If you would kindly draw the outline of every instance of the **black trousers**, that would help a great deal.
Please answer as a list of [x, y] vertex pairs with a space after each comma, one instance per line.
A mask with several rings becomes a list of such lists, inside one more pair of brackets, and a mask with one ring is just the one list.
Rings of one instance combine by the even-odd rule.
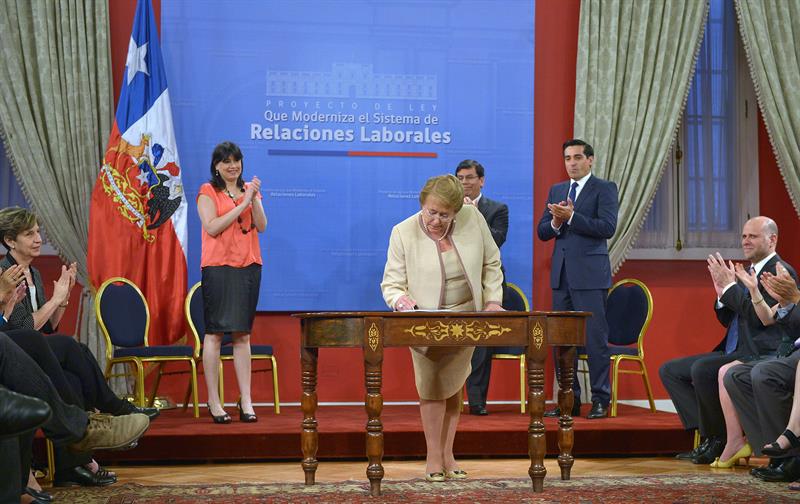
[[471, 361], [472, 370], [466, 381], [467, 395], [470, 406], [485, 406], [487, 398], [492, 365], [493, 355], [498, 354], [509, 354], [520, 355], [525, 352], [525, 347], [492, 347], [476, 346]]
[[32, 358], [50, 379], [62, 399], [65, 403], [81, 407], [81, 409], [86, 409], [79, 390], [75, 388], [67, 377], [59, 359], [52, 350], [50, 343], [50, 338], [59, 338], [59, 336], [46, 337], [38, 331], [21, 329], [7, 332], [8, 337], [28, 355]]
[[763, 446], [776, 440], [786, 427], [791, 415], [796, 373], [800, 356], [800, 351], [796, 351], [787, 357], [777, 358], [768, 358], [750, 362], [731, 368], [724, 377], [724, 384], [733, 402], [749, 443], [756, 454], [760, 454]]
[[[64, 403], [75, 406], [83, 410], [95, 408], [104, 410], [97, 404], [102, 401], [115, 407], [115, 402], [108, 399], [109, 395], [121, 402], [107, 386], [97, 363], [87, 347], [79, 343], [71, 337], [62, 335], [45, 336], [40, 332], [32, 330], [13, 330], [6, 334], [29, 356], [34, 360], [51, 381]], [[74, 452], [64, 447], [54, 446], [55, 478], [60, 472], [90, 463], [92, 459], [92, 452]], [[84, 396], [85, 391], [89, 393], [89, 397]], [[98, 377], [104, 381], [99, 384]], [[30, 457], [28, 457], [28, 467], [30, 464]]]
[[27, 479], [27, 471], [25, 474], [25, 482], [22, 482], [21, 470], [23, 463], [21, 459], [21, 452], [20, 448], [22, 441], [19, 436], [0, 440], [0, 475], [0, 503], [19, 503], [22, 490], [26, 485]]
[[[606, 305], [608, 293], [608, 289], [600, 289], [582, 290], [570, 288], [566, 273], [566, 265], [561, 269], [559, 289], [552, 289], [553, 310], [582, 311], [592, 312], [592, 316], [587, 319], [585, 351], [588, 357], [588, 362], [592, 402], [599, 402], [606, 407], [610, 402], [610, 351], [608, 347], [608, 324], [606, 318]], [[573, 388], [575, 400], [580, 400], [581, 394], [580, 380], [577, 379], [577, 355], [573, 365]], [[559, 373], [558, 360], [558, 350], [554, 349], [556, 372]]]
[[702, 437], [712, 436], [725, 437], [726, 433], [724, 417], [719, 398], [718, 372], [722, 366], [741, 357], [738, 353], [710, 352], [671, 360], [663, 364], [659, 370], [660, 377], [675, 406], [684, 428], [688, 430], [698, 429]]
[[52, 408], [52, 418], [43, 425], [42, 429], [47, 437], [57, 446], [64, 446], [78, 441], [84, 436], [88, 422], [88, 414], [79, 407], [66, 404], [62, 399], [48, 377], [35, 362], [4, 333], [0, 332], [0, 385], [6, 386], [10, 390], [44, 400]]
[[[466, 381], [467, 395], [470, 406], [480, 406], [482, 407], [486, 405], [493, 358], [494, 354], [512, 354], [519, 355], [525, 352], [525, 347], [488, 347], [476, 346], [471, 361], [471, 372]], [[523, 309], [520, 307], [509, 305], [509, 296], [504, 277], [503, 286], [503, 307], [507, 309]]]

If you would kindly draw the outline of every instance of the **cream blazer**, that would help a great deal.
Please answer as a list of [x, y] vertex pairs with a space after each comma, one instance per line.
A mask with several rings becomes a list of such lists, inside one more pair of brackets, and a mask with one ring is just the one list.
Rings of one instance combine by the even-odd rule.
[[[393, 227], [391, 234], [381, 289], [385, 301], [392, 310], [398, 299], [405, 294], [413, 298], [420, 309], [439, 309], [442, 305], [445, 293], [444, 285], [445, 275], [443, 263], [436, 240], [429, 235], [423, 223], [420, 211]], [[482, 310], [488, 302], [502, 303], [502, 280], [500, 252], [493, 239], [489, 227], [477, 208], [472, 205], [464, 205], [454, 218], [449, 235], [460, 264], [465, 273], [477, 310]]]

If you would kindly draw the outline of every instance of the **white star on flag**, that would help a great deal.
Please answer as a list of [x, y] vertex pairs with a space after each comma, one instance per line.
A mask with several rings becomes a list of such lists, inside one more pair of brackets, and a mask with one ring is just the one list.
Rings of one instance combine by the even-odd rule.
[[140, 170], [139, 176], [135, 177], [139, 180], [142, 185], [145, 185], [149, 183], [149, 180], [148, 175], [144, 170]]
[[135, 41], [131, 37], [129, 45], [126, 62], [127, 70], [127, 83], [130, 84], [137, 72], [141, 72], [147, 75], [149, 75], [145, 61], [145, 57], [147, 53], [147, 42], [141, 46], [137, 46]]

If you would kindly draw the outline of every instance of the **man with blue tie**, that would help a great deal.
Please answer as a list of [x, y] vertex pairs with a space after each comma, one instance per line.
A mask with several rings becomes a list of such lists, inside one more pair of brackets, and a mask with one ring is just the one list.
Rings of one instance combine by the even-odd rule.
[[[761, 448], [773, 442], [780, 442], [783, 436], [786, 449], [792, 447], [783, 433], [785, 427], [792, 434], [800, 434], [797, 429], [789, 430], [792, 423], [793, 403], [798, 363], [800, 359], [800, 291], [797, 285], [797, 277], [778, 263], [775, 276], [767, 273], [761, 277], [761, 283], [768, 293], [779, 302], [774, 314], [775, 324], [784, 327], [791, 343], [784, 349], [780, 349], [776, 358], [753, 361], [732, 368], [725, 374], [723, 383], [730, 396], [748, 442], [756, 454], [771, 455], [769, 464], [752, 470], [753, 476], [766, 481], [793, 481], [800, 477], [800, 461], [799, 457], [784, 456], [774, 453], [764, 453]], [[792, 451], [787, 450], [786, 455], [792, 455]]]
[[[590, 312], [594, 315], [587, 320], [586, 343], [591, 387], [592, 407], [587, 418], [592, 419], [607, 417], [610, 399], [608, 329], [605, 313], [608, 289], [612, 286], [607, 241], [615, 234], [619, 207], [617, 187], [615, 183], [601, 179], [591, 174], [594, 155], [593, 147], [581, 139], [571, 139], [562, 145], [563, 157], [569, 180], [553, 185], [549, 192], [547, 206], [537, 228], [538, 238], [544, 241], [555, 239], [552, 257], [551, 276], [553, 310], [574, 310]], [[576, 378], [573, 382], [574, 399], [572, 417], [580, 414], [580, 383]], [[545, 416], [558, 416], [562, 413], [556, 408], [545, 413]]]
[[[671, 398], [684, 427], [688, 430], [698, 429], [703, 442], [692, 451], [678, 454], [679, 459], [691, 460], [694, 464], [709, 464], [721, 455], [725, 444], [726, 432], [724, 417], [719, 398], [718, 372], [722, 366], [736, 360], [748, 362], [780, 353], [787, 337], [784, 328], [778, 325], [763, 326], [752, 303], [765, 302], [770, 308], [778, 302], [759, 284], [762, 299], [752, 300], [749, 293], [736, 279], [730, 268], [725, 267], [721, 254], [709, 255], [708, 267], [717, 296], [715, 310], [717, 318], [726, 329], [725, 337], [711, 352], [667, 361], [660, 369], [660, 377]], [[751, 270], [759, 279], [765, 274], [775, 274], [779, 262], [796, 278], [795, 270], [776, 254], [778, 230], [774, 220], [760, 215], [749, 220], [743, 226], [741, 243], [743, 252]]]

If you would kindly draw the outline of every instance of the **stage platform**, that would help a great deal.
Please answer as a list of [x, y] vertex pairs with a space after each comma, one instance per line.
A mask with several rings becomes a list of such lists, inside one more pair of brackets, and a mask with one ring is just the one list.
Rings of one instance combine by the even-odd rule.
[[[97, 458], [105, 464], [120, 462], [151, 462], [273, 460], [301, 460], [300, 429], [303, 414], [299, 407], [283, 406], [278, 416], [272, 408], [256, 408], [260, 422], [253, 424], [240, 423], [233, 407], [227, 409], [234, 419], [233, 424], [214, 425], [206, 409], [201, 409], [202, 417], [194, 420], [189, 411], [173, 410], [163, 412], [140, 441], [138, 447], [130, 451], [98, 453]], [[692, 436], [683, 429], [676, 414], [661, 412], [651, 413], [646, 409], [620, 404], [617, 418], [593, 420], [574, 418], [575, 447], [572, 453], [576, 456], [668, 455], [691, 448]], [[489, 405], [490, 415], [481, 417], [462, 414], [453, 450], [460, 457], [527, 457], [528, 415], [519, 413], [519, 405]], [[320, 406], [317, 415], [319, 426], [319, 459], [365, 459], [365, 432], [366, 414], [362, 406]], [[385, 437], [385, 458], [417, 458], [425, 455], [425, 443], [417, 405], [386, 405], [382, 414]], [[557, 455], [557, 419], [545, 418], [548, 457]], [[584, 405], [584, 416], [591, 405]]]

